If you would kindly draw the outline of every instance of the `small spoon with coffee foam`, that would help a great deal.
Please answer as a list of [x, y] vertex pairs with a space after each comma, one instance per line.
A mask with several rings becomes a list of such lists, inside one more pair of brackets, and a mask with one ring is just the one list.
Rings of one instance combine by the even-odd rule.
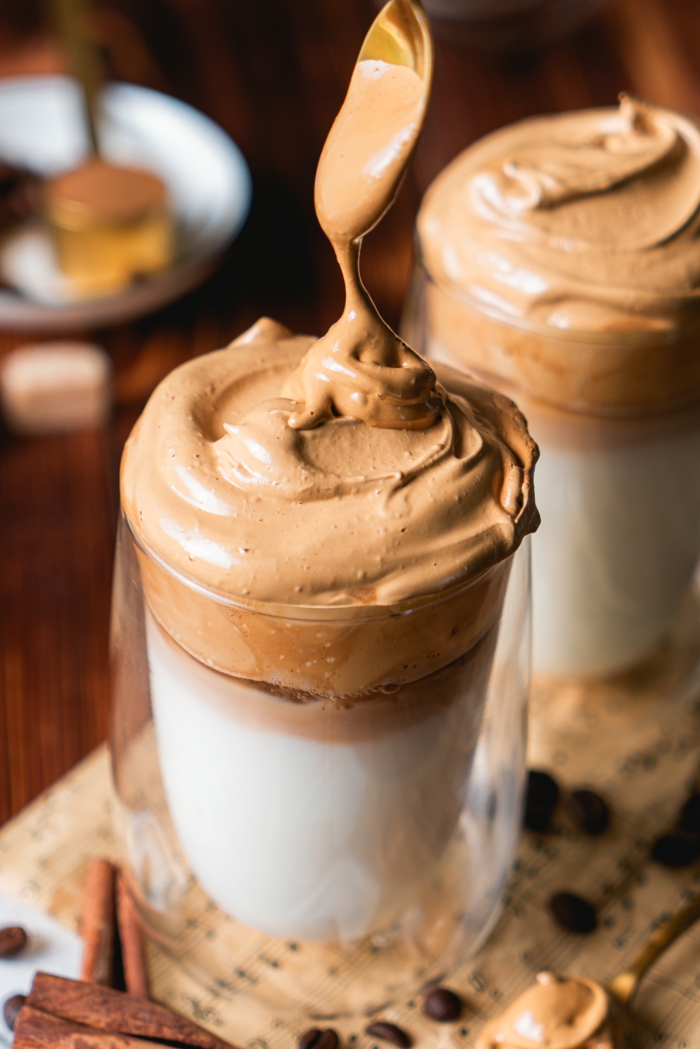
[[315, 190], [316, 212], [321, 225], [332, 244], [344, 278], [346, 295], [344, 316], [311, 348], [283, 391], [299, 403], [300, 410], [288, 419], [293, 429], [310, 429], [333, 417], [345, 416], [385, 429], [414, 429], [431, 427], [442, 407], [432, 369], [397, 337], [379, 315], [360, 278], [359, 259], [363, 237], [378, 223], [395, 199], [422, 129], [432, 77], [432, 43], [425, 14], [418, 0], [390, 0], [378, 15], [363, 42], [344, 103], [325, 142], [317, 170]]
[[684, 932], [700, 917], [700, 893], [697, 893], [674, 915], [655, 930], [646, 944], [623, 971], [608, 984], [583, 977], [563, 977], [547, 972], [538, 974], [536, 984], [517, 998], [502, 1015], [487, 1024], [477, 1040], [475, 1049], [601, 1049], [623, 1049], [630, 1004], [642, 978], [654, 961]]

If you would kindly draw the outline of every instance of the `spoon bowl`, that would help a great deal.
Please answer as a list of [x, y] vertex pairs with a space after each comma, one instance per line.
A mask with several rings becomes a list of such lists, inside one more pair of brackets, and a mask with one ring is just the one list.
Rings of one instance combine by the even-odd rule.
[[423, 80], [424, 100], [428, 96], [432, 81], [433, 51], [425, 12], [419, 0], [390, 0], [376, 17], [365, 38], [357, 60], [377, 60], [410, 68]]

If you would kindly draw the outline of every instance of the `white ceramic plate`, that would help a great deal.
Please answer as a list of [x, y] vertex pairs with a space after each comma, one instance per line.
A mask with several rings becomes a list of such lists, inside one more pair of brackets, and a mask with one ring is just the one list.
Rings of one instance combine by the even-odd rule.
[[[102, 100], [101, 142], [104, 155], [113, 161], [140, 165], [156, 172], [167, 185], [176, 220], [178, 250], [172, 268], [107, 298], [79, 298], [58, 268], [48, 232], [40, 225], [29, 225], [13, 235], [0, 250], [0, 270], [12, 290], [0, 289], [0, 328], [55, 331], [107, 325], [128, 320], [161, 307], [195, 286], [211, 271], [218, 256], [241, 228], [250, 206], [251, 175], [239, 149], [214, 122], [186, 104], [158, 92], [128, 84], [111, 84], [104, 89]], [[49, 76], [0, 79], [0, 157], [46, 176], [77, 165], [87, 151], [80, 92], [69, 77]]]

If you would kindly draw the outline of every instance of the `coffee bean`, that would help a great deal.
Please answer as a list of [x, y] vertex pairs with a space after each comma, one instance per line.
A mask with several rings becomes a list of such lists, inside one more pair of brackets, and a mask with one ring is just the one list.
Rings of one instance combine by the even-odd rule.
[[426, 996], [424, 1001], [423, 1010], [426, 1015], [437, 1022], [450, 1022], [455, 1020], [460, 1016], [462, 1009], [462, 1003], [459, 997], [452, 991], [444, 987], [435, 987]]
[[321, 1036], [321, 1030], [316, 1028], [312, 1028], [305, 1031], [300, 1037], [298, 1041], [298, 1049], [314, 1049]]
[[683, 831], [700, 836], [700, 793], [695, 792], [688, 797], [681, 810], [679, 821], [681, 827]]
[[590, 933], [596, 928], [597, 922], [596, 910], [588, 901], [581, 897], [567, 892], [558, 892], [551, 896], [549, 903], [550, 910], [556, 922], [568, 931], [582, 933]]
[[568, 801], [569, 813], [576, 826], [584, 832], [591, 835], [599, 835], [607, 828], [610, 818], [610, 812], [607, 804], [601, 796], [589, 789], [582, 789], [571, 792]]
[[322, 1031], [320, 1037], [316, 1043], [314, 1049], [338, 1049], [339, 1043], [339, 1038], [337, 1032], [331, 1028], [327, 1028]]
[[377, 1038], [391, 1043], [401, 1049], [408, 1049], [412, 1045], [412, 1041], [409, 1035], [401, 1028], [395, 1024], [383, 1021], [377, 1021], [368, 1025], [365, 1030], [365, 1033]]
[[16, 1020], [20, 1010], [26, 1001], [26, 996], [21, 994], [17, 994], [5, 1000], [3, 1007], [3, 1015], [7, 1025], [10, 1030], [14, 1030]]
[[668, 868], [678, 868], [686, 866], [692, 863], [698, 858], [699, 852], [698, 841], [691, 836], [679, 833], [673, 833], [658, 838], [651, 847], [651, 856], [655, 861]]
[[558, 802], [560, 791], [558, 784], [550, 774], [544, 771], [531, 769], [528, 773], [525, 801], [524, 824], [527, 828], [540, 833], [547, 830], [552, 816]]
[[28, 937], [26, 931], [20, 926], [11, 926], [0, 929], [0, 958], [6, 959], [11, 958], [20, 953], [27, 943]]
[[300, 1037], [298, 1043], [298, 1049], [338, 1049], [339, 1041], [337, 1033], [334, 1029], [330, 1028], [322, 1030], [315, 1028], [311, 1028], [303, 1033]]

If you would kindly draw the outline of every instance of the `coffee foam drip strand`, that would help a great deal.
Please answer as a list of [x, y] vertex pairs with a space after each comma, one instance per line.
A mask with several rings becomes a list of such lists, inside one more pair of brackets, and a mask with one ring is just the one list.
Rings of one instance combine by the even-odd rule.
[[356, 65], [345, 100], [326, 141], [317, 169], [315, 198], [318, 220], [333, 246], [345, 281], [346, 299], [343, 315], [311, 349], [288, 381], [285, 392], [305, 407], [288, 418], [290, 427], [307, 430], [336, 415], [356, 419], [373, 426], [396, 429], [422, 429], [431, 427], [441, 412], [441, 398], [435, 388], [435, 376], [431, 367], [393, 333], [378, 313], [362, 283], [359, 268], [361, 238], [375, 226], [394, 200], [419, 135], [425, 107], [425, 82], [410, 68], [367, 58]]

